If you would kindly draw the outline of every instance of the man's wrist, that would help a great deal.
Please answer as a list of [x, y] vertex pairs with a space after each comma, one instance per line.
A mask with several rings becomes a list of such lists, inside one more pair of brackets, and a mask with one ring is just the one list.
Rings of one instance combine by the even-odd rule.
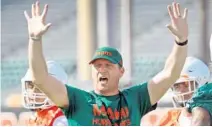
[[175, 39], [175, 43], [180, 46], [184, 46], [187, 45], [188, 41], [188, 40], [183, 41], [185, 42], [179, 42], [176, 40]]
[[40, 37], [29, 37], [29, 40], [33, 42], [41, 42], [42, 38]]
[[175, 40], [180, 43], [182, 43], [186, 41], [187, 40], [189, 39], [186, 37], [180, 37], [182, 38], [176, 37]]

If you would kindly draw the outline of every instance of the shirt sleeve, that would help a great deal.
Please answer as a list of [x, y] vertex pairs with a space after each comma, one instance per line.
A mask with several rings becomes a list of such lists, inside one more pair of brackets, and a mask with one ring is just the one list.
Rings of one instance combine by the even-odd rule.
[[141, 117], [147, 113], [153, 110], [157, 107], [157, 104], [156, 104], [152, 106], [151, 104], [149, 95], [147, 85], [148, 87], [148, 83], [146, 82], [147, 83], [142, 83], [134, 86], [128, 89], [124, 90], [126, 93], [126, 97], [129, 99], [133, 100], [135, 104], [136, 103], [138, 105], [141, 115]]
[[66, 86], [69, 102], [69, 106], [67, 107], [60, 107], [67, 118], [72, 117], [73, 113], [80, 109], [87, 101], [86, 102], [87, 98], [85, 98], [89, 96], [89, 93], [83, 90], [81, 90], [77, 88], [73, 87], [69, 85], [64, 85]]

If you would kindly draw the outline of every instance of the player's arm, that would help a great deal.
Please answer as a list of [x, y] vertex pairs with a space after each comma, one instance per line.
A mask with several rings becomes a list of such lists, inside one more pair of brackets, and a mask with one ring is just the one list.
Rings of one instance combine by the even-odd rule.
[[194, 126], [210, 126], [211, 121], [212, 122], [211, 120], [212, 118], [209, 117], [211, 117], [208, 111], [205, 109], [201, 107], [196, 107], [192, 109], [192, 118], [191, 125]]
[[28, 15], [26, 11], [24, 12], [27, 20], [28, 26], [29, 38], [28, 55], [29, 63], [29, 67], [32, 72], [32, 78], [34, 83], [57, 105], [61, 107], [67, 106], [69, 102], [68, 100], [66, 88], [62, 83], [48, 74], [46, 63], [43, 55], [42, 46], [42, 37], [46, 31], [47, 31], [51, 24], [50, 23], [46, 24], [45, 20], [47, 13], [48, 7], [46, 4], [43, 11], [41, 15], [40, 11], [39, 2], [36, 2], [36, 4], [32, 4], [32, 15], [31, 19]]
[[196, 126], [199, 125], [203, 125], [205, 126], [212, 125], [212, 92], [212, 83], [207, 83], [209, 84], [205, 84], [200, 87], [193, 93], [192, 98], [188, 101], [186, 107], [187, 105], [188, 111], [192, 113], [192, 120], [191, 124]]
[[[171, 86], [179, 77], [185, 61], [187, 54], [187, 45], [185, 45], [181, 46], [175, 43], [170, 55], [168, 57], [165, 63], [164, 69], [154, 77], [148, 83], [148, 89], [150, 97], [150, 100], [152, 105], [156, 103], [166, 92]], [[184, 9], [184, 13], [181, 13], [180, 9], [180, 5], [176, 3], [173, 3], [172, 6], [170, 5], [166, 8], [168, 8], [168, 12], [171, 20], [171, 24], [167, 26], [172, 33], [175, 37], [175, 40], [179, 43], [183, 44], [182, 43], [187, 41], [188, 34], [187, 15], [187, 9]]]

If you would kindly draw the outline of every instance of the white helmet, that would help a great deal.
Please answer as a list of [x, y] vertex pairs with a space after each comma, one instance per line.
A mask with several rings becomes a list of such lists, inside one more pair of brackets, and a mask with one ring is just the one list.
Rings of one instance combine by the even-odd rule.
[[[28, 109], [41, 109], [48, 108], [48, 107], [53, 105], [53, 104], [47, 96], [37, 88], [39, 91], [40, 92], [36, 92], [34, 91], [36, 87], [33, 86], [36, 86], [32, 84], [32, 75], [30, 70], [28, 69], [25, 75], [21, 80], [22, 86], [22, 102], [24, 107]], [[67, 84], [68, 82], [68, 76], [63, 68], [57, 63], [53, 61], [47, 61], [47, 66], [49, 75], [53, 76], [54, 77], [58, 80], [62, 82], [63, 84]], [[36, 101], [36, 99], [39, 99], [44, 101]], [[28, 89], [30, 88], [28, 87], [34, 87], [32, 88]]]
[[[186, 102], [190, 99], [194, 91], [200, 87], [202, 85], [206, 84], [209, 80], [210, 76], [210, 72], [208, 67], [205, 63], [198, 59], [194, 57], [187, 57], [183, 68], [181, 72], [180, 78], [178, 79], [172, 87], [173, 93], [173, 103], [176, 108], [176, 104], [177, 104], [184, 107]], [[187, 91], [180, 89], [183, 91], [176, 90], [179, 88], [177, 88], [179, 84], [183, 84], [184, 85], [183, 88], [187, 88]]]

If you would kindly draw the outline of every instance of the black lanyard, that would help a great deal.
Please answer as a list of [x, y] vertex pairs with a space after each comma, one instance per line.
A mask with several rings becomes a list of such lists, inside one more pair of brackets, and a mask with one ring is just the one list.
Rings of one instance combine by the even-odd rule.
[[[117, 123], [120, 127], [121, 121], [121, 115], [122, 101], [122, 96], [120, 90], [119, 92], [119, 96], [120, 100], [118, 106], [119, 118], [117, 122]], [[111, 120], [107, 111], [106, 113], [108, 118], [112, 126], [116, 126], [112, 124], [113, 122], [112, 118]], [[103, 106], [106, 108], [106, 106], [104, 102], [100, 100]]]

